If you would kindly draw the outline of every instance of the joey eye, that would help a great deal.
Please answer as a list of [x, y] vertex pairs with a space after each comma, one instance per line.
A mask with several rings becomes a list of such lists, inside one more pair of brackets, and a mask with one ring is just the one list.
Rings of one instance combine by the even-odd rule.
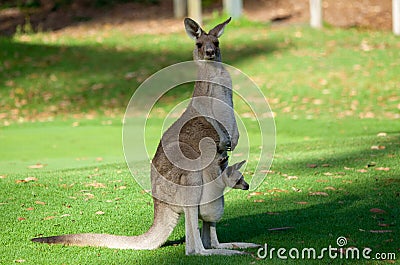
[[212, 43], [217, 47], [219, 47], [219, 43], [220, 42], [216, 41]]
[[196, 43], [197, 48], [201, 48], [202, 47], [202, 43]]

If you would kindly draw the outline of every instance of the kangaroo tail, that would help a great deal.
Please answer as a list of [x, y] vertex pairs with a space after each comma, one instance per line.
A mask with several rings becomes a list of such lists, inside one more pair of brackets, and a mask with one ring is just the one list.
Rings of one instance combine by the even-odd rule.
[[166, 242], [169, 236], [176, 225], [179, 218], [179, 215], [166, 205], [155, 204], [154, 219], [153, 224], [147, 232], [138, 236], [120, 236], [105, 234], [74, 234], [48, 237], [34, 238], [31, 240], [35, 242], [53, 244], [60, 244], [76, 246], [95, 246], [122, 249], [134, 249], [138, 250], [145, 249], [156, 249]]

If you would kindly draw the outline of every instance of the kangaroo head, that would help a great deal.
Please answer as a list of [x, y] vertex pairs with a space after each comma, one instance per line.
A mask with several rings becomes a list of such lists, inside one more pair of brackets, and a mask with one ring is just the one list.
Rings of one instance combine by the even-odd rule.
[[230, 22], [231, 18], [228, 19], [224, 22], [216, 26], [207, 33], [193, 20], [189, 18], [185, 18], [184, 23], [186, 31], [191, 39], [195, 40], [195, 48], [193, 52], [193, 60], [208, 60], [221, 61], [221, 57], [218, 38], [223, 34], [225, 26]]
[[241, 172], [239, 170], [241, 167], [246, 161], [246, 160], [243, 161], [235, 164], [231, 166], [228, 166], [223, 174], [223, 179], [225, 183], [225, 185], [235, 189], [249, 190], [249, 184], [245, 181], [243, 176]]

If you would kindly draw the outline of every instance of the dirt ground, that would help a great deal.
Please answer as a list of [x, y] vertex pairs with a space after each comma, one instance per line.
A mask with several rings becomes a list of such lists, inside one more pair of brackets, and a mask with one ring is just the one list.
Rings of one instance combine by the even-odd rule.
[[[34, 30], [53, 31], [75, 31], [104, 26], [126, 27], [126, 29], [139, 33], [168, 33], [182, 30], [181, 19], [173, 18], [172, 0], [163, 0], [157, 5], [130, 3], [120, 4], [110, 7], [97, 8], [73, 5], [69, 7], [56, 9], [52, 6], [43, 6], [42, 8], [28, 11], [23, 11], [13, 8], [0, 10], [0, 35], [11, 35], [15, 33], [18, 27], [23, 30], [25, 25], [30, 24]], [[334, 26], [345, 27], [358, 27], [382, 30], [390, 30], [392, 26], [391, 0], [323, 0], [323, 16], [325, 22]], [[309, 19], [309, 0], [244, 0], [244, 13], [250, 20], [269, 21], [276, 23], [306, 23]], [[203, 9], [204, 15], [210, 14], [214, 10], [222, 10], [222, 1], [215, 1], [212, 5]]]

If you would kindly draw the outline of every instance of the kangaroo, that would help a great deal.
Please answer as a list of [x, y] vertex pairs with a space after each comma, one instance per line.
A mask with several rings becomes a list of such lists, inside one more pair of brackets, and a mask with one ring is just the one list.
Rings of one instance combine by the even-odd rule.
[[249, 190], [249, 186], [242, 174], [239, 170], [246, 161], [239, 162], [231, 166], [226, 167], [228, 158], [227, 156], [220, 159], [221, 168], [225, 168], [220, 177], [216, 179], [215, 184], [204, 189], [203, 192], [206, 195], [203, 197], [211, 196], [212, 198], [217, 197], [219, 198], [199, 206], [199, 211], [200, 217], [203, 221], [203, 225], [201, 231], [201, 237], [203, 245], [206, 249], [213, 248], [219, 249], [234, 248], [246, 248], [259, 247], [259, 245], [251, 243], [234, 242], [230, 243], [219, 243], [216, 231], [216, 224], [222, 217], [224, 210], [224, 200], [223, 191], [228, 187], [235, 189]]
[[[196, 41], [193, 57], [200, 64], [198, 72], [199, 80], [214, 80], [215, 82], [196, 81], [192, 98], [187, 108], [181, 116], [164, 132], [151, 163], [151, 181], [154, 206], [154, 215], [153, 224], [147, 232], [138, 236], [120, 236], [104, 234], [76, 234], [37, 238], [31, 240], [35, 242], [83, 246], [97, 246], [121, 249], [155, 249], [163, 245], [176, 225], [180, 215], [184, 214], [185, 218], [186, 255], [211, 255], [216, 254], [223, 255], [244, 254], [244, 252], [226, 249], [206, 249], [203, 244], [198, 227], [199, 215], [199, 205], [207, 202], [207, 195], [211, 199], [218, 199], [205, 194], [215, 185], [219, 176], [225, 169], [227, 162], [220, 164], [220, 159], [226, 157], [226, 152], [235, 148], [238, 141], [239, 135], [233, 109], [231, 83], [230, 75], [221, 65], [201, 62], [221, 62], [221, 56], [218, 41], [230, 19], [216, 26], [207, 33], [192, 19], [186, 18], [184, 23], [187, 34]], [[218, 247], [216, 235], [208, 240]], [[215, 232], [215, 225], [210, 224], [210, 235]], [[223, 108], [222, 103], [226, 105], [231, 108]], [[207, 238], [205, 232], [203, 238]]]

